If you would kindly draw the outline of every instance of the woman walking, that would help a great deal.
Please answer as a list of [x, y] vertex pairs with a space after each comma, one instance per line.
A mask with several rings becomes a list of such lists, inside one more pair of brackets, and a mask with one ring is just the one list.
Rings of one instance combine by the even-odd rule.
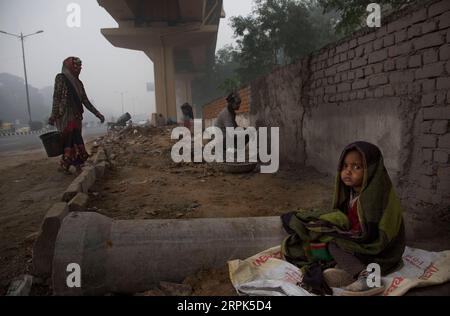
[[49, 125], [55, 125], [62, 134], [64, 152], [60, 161], [61, 170], [68, 173], [71, 166], [74, 166], [79, 173], [83, 165], [89, 156], [85, 148], [82, 136], [83, 105], [98, 118], [103, 124], [106, 118], [91, 104], [86, 94], [83, 84], [78, 78], [82, 68], [82, 63], [80, 59], [76, 57], [68, 57], [63, 63], [62, 72], [57, 75], [55, 80], [52, 112], [49, 121]]

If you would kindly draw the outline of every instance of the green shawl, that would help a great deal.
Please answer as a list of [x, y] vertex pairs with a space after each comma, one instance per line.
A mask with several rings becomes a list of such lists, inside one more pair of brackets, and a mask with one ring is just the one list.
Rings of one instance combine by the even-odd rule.
[[[380, 265], [383, 274], [393, 270], [400, 263], [405, 246], [404, 226], [401, 207], [384, 164], [380, 150], [375, 145], [365, 142], [356, 142], [346, 147], [340, 158], [335, 184], [333, 206], [332, 210], [300, 210], [285, 218], [285, 228], [291, 235], [284, 240], [282, 246], [282, 253], [287, 260], [301, 268], [306, 268], [318, 260], [311, 256], [308, 250], [311, 243], [323, 243], [334, 242], [342, 249], [353, 254], [364, 264], [376, 263]], [[351, 189], [340, 180], [340, 172], [346, 153], [355, 149], [359, 151], [363, 159], [364, 167], [364, 174], [363, 183], [357, 204], [358, 214], [362, 229], [362, 234], [355, 236], [350, 231], [350, 225], [346, 212]]]

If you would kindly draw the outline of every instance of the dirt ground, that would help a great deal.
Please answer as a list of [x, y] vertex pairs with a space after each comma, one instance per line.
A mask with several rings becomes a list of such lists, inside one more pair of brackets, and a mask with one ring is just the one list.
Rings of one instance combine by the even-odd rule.
[[[330, 181], [309, 169], [282, 172], [272, 175], [254, 172], [246, 174], [226, 174], [214, 167], [204, 164], [174, 164], [170, 158], [171, 142], [169, 129], [138, 129], [138, 133], [134, 135], [134, 129], [124, 132], [121, 136], [116, 134], [96, 140], [103, 143], [109, 154], [113, 165], [103, 180], [95, 185], [90, 194], [89, 209], [116, 219], [155, 219], [215, 217], [237, 217], [279, 215], [288, 210], [293, 210], [299, 207], [304, 208], [328, 206], [331, 201], [331, 190]], [[0, 153], [0, 171], [2, 175], [0, 182], [0, 235], [0, 296], [5, 294], [12, 279], [23, 274], [32, 273], [32, 246], [36, 239], [42, 219], [50, 207], [60, 199], [62, 193], [76, 176], [66, 175], [57, 171], [58, 158], [47, 158], [44, 150], [29, 150], [31, 151]], [[192, 287], [192, 295], [236, 295], [229, 281], [227, 266], [209, 271], [200, 271], [197, 275], [188, 277], [184, 282]], [[42, 284], [33, 288], [32, 294], [39, 295], [51, 294], [44, 280]], [[86, 140], [88, 149], [92, 147], [93, 141]]]
[[[0, 234], [0, 296], [5, 295], [11, 280], [18, 276], [32, 272], [32, 248], [37, 236], [42, 221], [49, 208], [56, 202], [60, 200], [62, 194], [75, 177], [75, 175], [67, 175], [57, 171], [58, 158], [48, 158], [43, 149], [0, 153]], [[44, 287], [43, 292], [48, 292]], [[88, 150], [91, 145], [87, 144]], [[38, 292], [42, 290], [35, 288]]]

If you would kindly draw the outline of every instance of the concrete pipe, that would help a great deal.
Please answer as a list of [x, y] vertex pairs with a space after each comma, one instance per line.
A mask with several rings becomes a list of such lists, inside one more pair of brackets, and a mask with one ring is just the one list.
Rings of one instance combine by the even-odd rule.
[[[150, 289], [161, 281], [180, 282], [186, 277], [206, 268], [222, 267], [230, 259], [244, 259], [261, 251], [280, 244], [285, 236], [279, 217], [238, 218], [224, 219], [220, 218], [181, 220], [122, 220], [116, 221], [96, 213], [71, 213], [64, 220], [56, 241], [52, 274], [54, 295], [102, 295], [108, 293], [132, 294]], [[68, 287], [67, 278], [72, 279], [76, 270], [67, 270], [70, 263], [79, 265], [81, 272], [81, 287]]]

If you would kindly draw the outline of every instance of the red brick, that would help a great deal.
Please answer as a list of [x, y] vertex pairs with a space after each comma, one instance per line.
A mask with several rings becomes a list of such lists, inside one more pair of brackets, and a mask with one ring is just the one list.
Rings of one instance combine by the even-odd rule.
[[334, 62], [333, 60], [334, 64], [338, 64], [340, 61], [339, 55], [336, 55], [334, 58]]
[[374, 96], [375, 98], [379, 98], [383, 96], [384, 89], [381, 87], [377, 87], [379, 88], [376, 88], [374, 92]]
[[373, 42], [370, 42], [366, 44], [364, 48], [364, 54], [367, 55], [373, 52]]
[[340, 56], [340, 62], [345, 62], [347, 59], [347, 52], [343, 53], [341, 53]]
[[427, 64], [433, 63], [438, 61], [438, 52], [435, 48], [427, 50], [423, 53], [423, 61], [424, 65]]
[[346, 62], [342, 64], [337, 67], [337, 72], [340, 72], [345, 71], [350, 69], [350, 62]]
[[432, 135], [421, 135], [419, 139], [419, 143], [422, 148], [436, 148], [437, 141], [437, 137]]
[[403, 29], [409, 26], [410, 24], [410, 22], [409, 17], [405, 17], [398, 20], [396, 20], [392, 22], [387, 25], [387, 32], [390, 33]]
[[408, 28], [408, 39], [410, 39], [421, 35], [422, 33], [422, 29], [421, 25], [419, 25], [415, 24], [417, 25], [412, 25], [412, 26]]
[[411, 51], [412, 47], [412, 46], [411, 42], [406, 42], [395, 46], [389, 47], [389, 57], [394, 57], [400, 55], [407, 54]]
[[383, 72], [383, 63], [378, 63], [373, 65], [373, 69], [375, 74]]
[[390, 85], [388, 85], [384, 87], [384, 92], [383, 92], [385, 96], [394, 96], [394, 90], [392, 86]]
[[433, 17], [440, 14], [444, 13], [446, 11], [450, 11], [450, 1], [446, 0], [443, 0], [443, 1], [436, 3], [430, 6], [428, 10], [428, 15], [429, 17]]
[[349, 59], [353, 59], [355, 56], [355, 51], [354, 50], [350, 50], [349, 52], [348, 50], [348, 57]]
[[436, 134], [446, 134], [448, 131], [448, 127], [449, 121], [447, 120], [437, 120], [432, 122], [431, 133]]
[[395, 60], [396, 65], [396, 69], [399, 70], [403, 70], [408, 68], [408, 60], [406, 56], [404, 57], [400, 57]]
[[437, 90], [450, 90], [450, 77], [439, 77], [441, 78], [437, 78]]
[[365, 94], [364, 90], [361, 90], [357, 92], [357, 98], [359, 99], [363, 99], [365, 98]]
[[363, 56], [364, 52], [364, 46], [359, 46], [355, 49], [355, 53], [356, 57], [360, 57]]
[[374, 41], [374, 50], [378, 50], [382, 48], [383, 48], [383, 39], [378, 39]]
[[351, 39], [353, 40], [350, 40], [349, 44], [349, 48], [355, 48], [357, 45], [357, 40], [355, 39]]
[[341, 81], [347, 81], [348, 79], [348, 73], [347, 72], [343, 72], [342, 74], [341, 72]]
[[415, 11], [412, 15], [410, 19], [410, 23], [413, 24], [423, 21], [427, 19], [427, 9], [425, 8], [418, 11]]
[[447, 93], [447, 91], [443, 90], [437, 90], [436, 93], [436, 104], [439, 105], [444, 105], [446, 101]]
[[[396, 33], [395, 34], [395, 42], [397, 45], [397, 43], [405, 41], [408, 37], [408, 32], [405, 30], [401, 30], [403, 31], [400, 31]], [[417, 35], [419, 35], [418, 33]]]
[[421, 132], [424, 134], [429, 134], [431, 132], [433, 121], [429, 120], [431, 121], [423, 121], [421, 124]]
[[341, 78], [341, 74], [339, 73], [335, 75], [334, 78], [335, 80], [334, 81], [336, 84], [341, 82], [342, 81]]
[[[447, 106], [443, 107], [439, 107], [425, 108], [423, 114], [424, 120], [434, 120], [445, 119], [449, 120], [450, 118], [450, 106]], [[449, 136], [450, 138], [450, 133]]]
[[414, 55], [409, 57], [409, 62], [408, 66], [411, 68], [421, 67], [422, 63], [422, 56], [420, 55]]
[[378, 74], [380, 75], [376, 75], [369, 78], [369, 86], [374, 86], [383, 85], [388, 83], [388, 78], [387, 74]]
[[354, 80], [355, 76], [355, 73], [353, 71], [349, 71], [351, 72], [348, 72], [348, 80]]
[[421, 49], [436, 46], [442, 45], [444, 42], [443, 35], [439, 32], [435, 32], [423, 36], [415, 40], [414, 41], [414, 48], [417, 49]]
[[334, 67], [331, 67], [325, 70], [325, 76], [333, 76], [337, 73], [336, 72], [337, 67], [333, 66]]
[[433, 159], [433, 151], [432, 149], [422, 148], [422, 155], [423, 161], [426, 161], [431, 162]]
[[375, 52], [369, 55], [369, 64], [379, 62], [384, 60], [387, 59], [387, 49], [383, 49]]
[[357, 79], [364, 77], [364, 73], [363, 69], [359, 68], [361, 69], [357, 69], [356, 72], [356, 74], [355, 75]]
[[360, 45], [374, 40], [375, 38], [375, 32], [372, 32], [364, 36], [360, 37], [356, 40], [358, 40], [358, 45]]
[[363, 79], [355, 81], [352, 85], [352, 89], [354, 90], [358, 89], [367, 88], [368, 86], [368, 80], [366, 79]]
[[447, 45], [442, 46], [439, 51], [439, 57], [441, 61], [445, 60], [449, 60], [450, 58], [450, 44], [445, 44]]
[[377, 26], [376, 31], [376, 37], [379, 39], [384, 37], [387, 33], [387, 29], [386, 25], [382, 25], [382, 26], [378, 28]]
[[433, 77], [437, 77], [444, 73], [444, 63], [440, 62], [438, 63], [430, 64], [422, 67], [422, 69], [417, 69], [416, 72], [416, 79], [428, 78]]
[[390, 79], [390, 83], [396, 83], [411, 82], [414, 80], [414, 76], [412, 71], [400, 71], [398, 72], [394, 72], [390, 73], [389, 77]]
[[364, 68], [364, 73], [365, 77], [367, 77], [373, 74], [374, 73], [372, 67], [370, 66]]
[[325, 93], [328, 94], [332, 94], [336, 93], [336, 86], [334, 85], [330, 85], [332, 86], [327, 86], [325, 89]]
[[421, 24], [421, 30], [422, 34], [426, 34], [437, 30], [438, 29], [436, 21], [427, 21]]
[[390, 35], [387, 35], [387, 36], [383, 38], [383, 46], [386, 47], [394, 45], [395, 41], [395, 39], [394, 34]]
[[425, 93], [433, 92], [435, 90], [436, 84], [436, 79], [427, 79], [422, 81], [422, 91]]
[[444, 151], [440, 150], [436, 150], [434, 153], [434, 161], [438, 163], [443, 163], [447, 164], [449, 160], [449, 152]]
[[336, 47], [336, 52], [334, 53], [338, 54], [346, 51], [349, 49], [349, 43], [345, 43]]
[[435, 104], [436, 97], [435, 93], [430, 93], [422, 96], [422, 101], [421, 103], [423, 107], [427, 107], [431, 106]]
[[391, 59], [387, 60], [384, 64], [384, 67], [385, 71], [390, 71], [395, 69], [395, 63], [393, 59]]
[[358, 58], [354, 60], [351, 63], [351, 67], [352, 69], [367, 65], [367, 58]]
[[439, 143], [439, 148], [450, 148], [450, 134], [446, 134], [448, 135], [438, 137], [440, 138], [439, 139], [438, 145]]

